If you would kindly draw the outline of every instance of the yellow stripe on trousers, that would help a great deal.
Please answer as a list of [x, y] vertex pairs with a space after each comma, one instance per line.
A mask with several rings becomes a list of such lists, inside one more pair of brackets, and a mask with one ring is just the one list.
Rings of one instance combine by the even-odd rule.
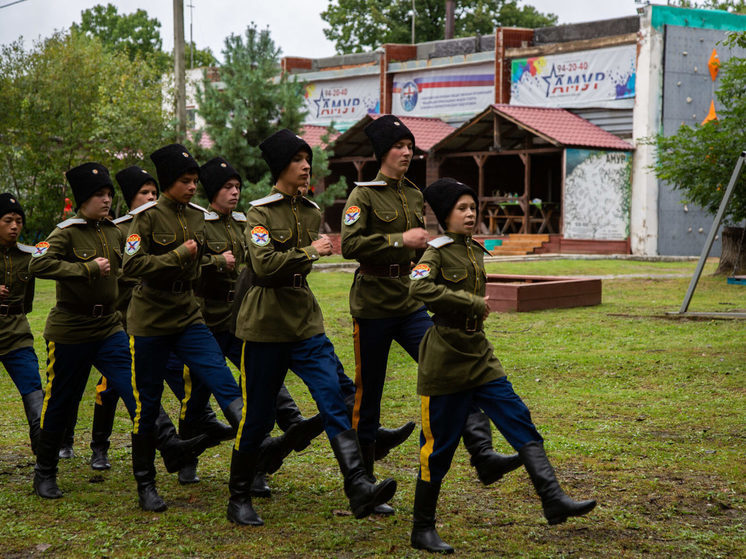
[[239, 424], [234, 445], [234, 450], [239, 451], [239, 445], [242, 435], [243, 428], [245, 423], [247, 408], [247, 386], [244, 355], [245, 355], [246, 341], [244, 341], [242, 345], [241, 358], [241, 366], [240, 370], [241, 380], [241, 386], [243, 402], [241, 416], [241, 420]]
[[361, 372], [360, 337], [359, 324], [357, 320], [353, 318], [353, 323], [354, 327], [353, 332], [354, 351], [355, 361], [355, 383], [356, 387], [355, 398], [352, 417], [352, 428], [357, 430], [360, 417], [360, 411], [363, 393], [362, 377]]
[[182, 374], [184, 383], [184, 387], [185, 395], [181, 402], [180, 416], [178, 417], [182, 420], [185, 419], [188, 403], [191, 397], [192, 388], [192, 384], [190, 372], [189, 368], [184, 364]]
[[142, 405], [136, 383], [135, 362], [135, 341], [134, 336], [129, 336], [130, 344], [129, 342], [131, 358], [131, 383], [133, 391], [133, 395], [136, 403], [136, 409], [135, 416], [133, 420], [133, 425], [132, 432], [137, 435], [139, 431], [139, 424], [141, 416]]
[[42, 408], [40, 420], [40, 429], [44, 429], [44, 420], [49, 401], [51, 397], [52, 387], [53, 381], [55, 377], [54, 366], [56, 357], [55, 356], [55, 342], [49, 341], [47, 346], [48, 352], [48, 364], [46, 369], [47, 381], [45, 388], [45, 395]]
[[420, 464], [421, 472], [420, 476], [423, 481], [430, 482], [431, 478], [429, 466], [429, 459], [433, 451], [434, 443], [434, 438], [431, 431], [429, 412], [430, 396], [421, 396], [421, 422], [423, 434], [425, 438], [425, 443], [420, 450]]
[[101, 393], [107, 389], [107, 378], [102, 376], [100, 382], [97, 384], [95, 389], [96, 391], [95, 401], [96, 405], [103, 405], [103, 402], [101, 398]]

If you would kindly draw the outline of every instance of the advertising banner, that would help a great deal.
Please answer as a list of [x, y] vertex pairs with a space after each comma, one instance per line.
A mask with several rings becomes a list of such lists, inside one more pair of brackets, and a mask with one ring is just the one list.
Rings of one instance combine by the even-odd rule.
[[401, 73], [394, 76], [392, 95], [392, 113], [402, 116], [439, 117], [455, 114], [480, 112], [494, 101], [494, 66], [492, 62], [439, 70], [424, 70]]
[[308, 84], [305, 89], [305, 103], [308, 113], [305, 120], [305, 124], [328, 125], [333, 121], [337, 123], [348, 123], [357, 121], [368, 113], [376, 114], [380, 112], [379, 80], [378, 76], [365, 77], [313, 82]]
[[624, 108], [632, 106], [635, 94], [635, 78], [636, 46], [631, 44], [622, 46], [541, 57], [511, 60], [511, 105], [571, 108], [591, 107]]

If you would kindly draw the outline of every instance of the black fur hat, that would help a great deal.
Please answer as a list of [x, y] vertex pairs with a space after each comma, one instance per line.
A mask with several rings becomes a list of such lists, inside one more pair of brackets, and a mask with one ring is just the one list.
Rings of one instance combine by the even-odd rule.
[[190, 172], [199, 173], [199, 166], [197, 162], [183, 145], [179, 144], [170, 144], [157, 150], [149, 156], [155, 165], [158, 178], [158, 182], [162, 191], [167, 191], [181, 175]]
[[0, 196], [0, 217], [1, 217], [9, 213], [16, 213], [21, 216], [23, 224], [25, 225], [25, 214], [18, 200], [10, 193], [2, 193]]
[[269, 167], [272, 174], [272, 178], [275, 183], [278, 179], [280, 174], [290, 163], [293, 157], [300, 151], [307, 151], [309, 155], [309, 164], [312, 165], [313, 151], [306, 141], [288, 129], [283, 129], [271, 135], [262, 142], [259, 147], [262, 151], [262, 155]]
[[229, 179], [234, 178], [238, 180], [240, 189], [241, 178], [237, 171], [222, 157], [215, 157], [200, 167], [200, 181], [203, 186], [209, 201], [211, 202], [217, 193], [225, 184]]
[[158, 190], [158, 185], [156, 179], [145, 170], [139, 166], [133, 165], [122, 170], [116, 173], [115, 177], [120, 187], [126, 203], [128, 207], [131, 205], [132, 201], [142, 186], [148, 182], [153, 182]]
[[369, 123], [363, 130], [372, 143], [376, 159], [380, 163], [385, 155], [398, 140], [405, 139], [410, 139], [412, 142], [412, 147], [414, 150], [415, 139], [412, 133], [404, 124], [400, 119], [393, 115], [383, 115]]
[[112, 196], [114, 193], [114, 187], [107, 168], [102, 164], [94, 162], [88, 162], [71, 169], [66, 172], [66, 177], [72, 189], [76, 204], [78, 208], [96, 192], [102, 188], [107, 187], [111, 188]]
[[435, 214], [441, 226], [446, 230], [446, 219], [458, 200], [462, 195], [467, 194], [473, 197], [478, 209], [478, 200], [477, 195], [471, 187], [452, 178], [445, 177], [438, 180], [429, 185], [424, 192], [424, 198], [430, 206]]

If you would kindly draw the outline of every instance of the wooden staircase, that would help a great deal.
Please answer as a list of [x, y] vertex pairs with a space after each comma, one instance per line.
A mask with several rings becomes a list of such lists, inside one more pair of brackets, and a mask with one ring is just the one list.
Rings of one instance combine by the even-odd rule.
[[541, 234], [510, 234], [508, 238], [503, 240], [502, 245], [496, 247], [490, 251], [493, 256], [501, 256], [524, 255], [531, 254], [544, 243], [549, 241], [549, 235]]

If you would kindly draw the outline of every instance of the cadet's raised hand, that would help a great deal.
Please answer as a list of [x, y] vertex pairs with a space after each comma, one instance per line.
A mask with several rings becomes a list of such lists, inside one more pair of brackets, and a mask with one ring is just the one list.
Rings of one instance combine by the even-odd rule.
[[428, 232], [423, 228], [413, 228], [403, 232], [403, 242], [406, 247], [416, 249], [426, 248], [429, 237]]
[[6, 285], [0, 285], [0, 299], [5, 298], [10, 294], [9, 290]]
[[234, 270], [235, 268], [235, 258], [231, 251], [227, 251], [223, 253], [222, 254], [226, 262], [226, 268], [230, 271]]
[[102, 257], [98, 257], [94, 261], [99, 267], [101, 276], [104, 277], [109, 275], [110, 271], [110, 263], [108, 259]]
[[483, 315], [483, 320], [486, 320], [491, 311], [490, 307], [489, 306], [489, 296], [485, 296], [484, 299], [486, 306], [486, 308]]
[[182, 246], [185, 246], [188, 250], [190, 254], [191, 257], [195, 257], [197, 254], [198, 246], [195, 240], [191, 239], [185, 241]]
[[320, 256], [328, 256], [332, 254], [332, 244], [329, 238], [325, 235], [320, 235], [319, 239], [313, 241], [311, 245], [318, 251]]

